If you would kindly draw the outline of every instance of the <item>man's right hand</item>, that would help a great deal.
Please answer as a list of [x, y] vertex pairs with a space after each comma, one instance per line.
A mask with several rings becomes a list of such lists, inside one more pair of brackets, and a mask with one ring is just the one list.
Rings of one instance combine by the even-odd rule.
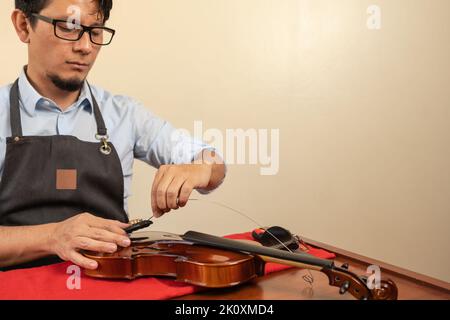
[[130, 246], [130, 240], [124, 229], [130, 225], [117, 221], [100, 218], [88, 213], [83, 213], [53, 225], [53, 229], [49, 236], [49, 241], [50, 251], [66, 261], [70, 261], [79, 266], [88, 269], [97, 269], [97, 262], [87, 258], [80, 254], [78, 250], [88, 250], [106, 253], [112, 253], [117, 250], [117, 246], [126, 247]]

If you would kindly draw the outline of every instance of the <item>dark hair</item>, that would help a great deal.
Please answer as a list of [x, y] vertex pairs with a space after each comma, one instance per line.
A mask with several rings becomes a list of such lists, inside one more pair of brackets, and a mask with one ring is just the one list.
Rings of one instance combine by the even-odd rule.
[[[15, 0], [15, 8], [21, 10], [30, 20], [33, 25], [35, 21], [32, 15], [34, 13], [38, 13], [45, 8], [48, 4], [50, 0]], [[102, 13], [104, 23], [108, 20], [110, 16], [110, 12], [113, 6], [113, 0], [97, 0], [99, 4], [100, 13]]]

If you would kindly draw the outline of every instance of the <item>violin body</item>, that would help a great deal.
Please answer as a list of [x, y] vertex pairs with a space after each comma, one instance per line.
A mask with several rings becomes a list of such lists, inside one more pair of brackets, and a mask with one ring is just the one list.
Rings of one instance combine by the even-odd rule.
[[369, 288], [366, 278], [357, 276], [348, 270], [348, 265], [337, 266], [330, 260], [317, 258], [305, 253], [298, 252], [294, 253], [272, 248], [268, 248], [251, 243], [214, 236], [193, 231], [188, 231], [182, 236], [163, 232], [150, 231], [133, 234], [130, 247], [120, 249], [114, 253], [109, 254], [86, 251], [82, 252], [86, 257], [97, 261], [99, 267], [95, 270], [85, 270], [86, 275], [99, 278], [124, 279], [133, 279], [144, 276], [163, 276], [172, 277], [179, 281], [200, 286], [214, 288], [229, 287], [241, 284], [264, 274], [264, 267], [266, 262], [273, 262], [303, 268], [320, 271], [328, 277], [330, 285], [340, 288], [339, 294], [349, 293], [358, 299], [371, 300], [396, 300], [398, 296], [398, 289], [394, 282], [389, 279], [380, 281], [380, 287]]
[[264, 274], [264, 263], [258, 256], [198, 245], [183, 240], [180, 236], [163, 232], [150, 231], [137, 233], [131, 236], [131, 245], [125, 249], [121, 247], [114, 253], [110, 254], [87, 251], [83, 252], [84, 256], [96, 261], [98, 265], [97, 270], [84, 270], [86, 275], [99, 278], [120, 279], [133, 279], [145, 276], [161, 276], [172, 277], [179, 281], [195, 285], [214, 288], [229, 287], [241, 284]]

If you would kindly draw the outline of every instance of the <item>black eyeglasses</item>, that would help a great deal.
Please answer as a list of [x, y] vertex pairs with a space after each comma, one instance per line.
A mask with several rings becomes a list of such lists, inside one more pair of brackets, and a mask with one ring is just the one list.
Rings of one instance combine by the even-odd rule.
[[93, 27], [86, 26], [79, 24], [75, 24], [71, 22], [66, 20], [62, 20], [54, 19], [48, 17], [33, 13], [32, 16], [49, 23], [54, 25], [54, 32], [55, 36], [61, 39], [69, 41], [76, 41], [80, 40], [85, 32], [89, 34], [91, 42], [97, 45], [105, 46], [110, 44], [115, 34], [115, 30], [110, 28], [97, 26]]

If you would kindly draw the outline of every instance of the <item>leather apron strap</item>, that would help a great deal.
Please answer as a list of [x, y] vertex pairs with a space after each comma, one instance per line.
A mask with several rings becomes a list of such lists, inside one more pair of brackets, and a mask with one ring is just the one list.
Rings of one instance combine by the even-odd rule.
[[[19, 99], [19, 91], [18, 78], [14, 83], [11, 89], [10, 96], [10, 122], [12, 134], [12, 137], [22, 137], [23, 135], [20, 112]], [[103, 137], [107, 136], [107, 130], [97, 102], [94, 96], [90, 85], [87, 82], [93, 104], [93, 109], [96, 122], [97, 126], [97, 137]]]

